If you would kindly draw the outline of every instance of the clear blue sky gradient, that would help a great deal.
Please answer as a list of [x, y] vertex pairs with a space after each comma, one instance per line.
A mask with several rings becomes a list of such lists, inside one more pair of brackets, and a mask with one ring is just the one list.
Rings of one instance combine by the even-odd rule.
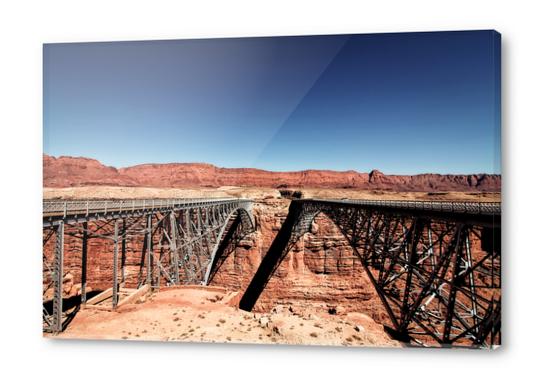
[[389, 174], [444, 173], [500, 173], [500, 35], [493, 31], [413, 33], [125, 42], [44, 44], [44, 152], [48, 154], [93, 157], [108, 165], [123, 167], [140, 163], [205, 162], [224, 167], [253, 167], [277, 171], [312, 169], [356, 170], [365, 173], [375, 168]]

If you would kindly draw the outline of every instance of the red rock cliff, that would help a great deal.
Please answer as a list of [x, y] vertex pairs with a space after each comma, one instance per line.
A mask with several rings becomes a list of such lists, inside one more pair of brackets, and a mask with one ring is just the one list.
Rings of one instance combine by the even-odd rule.
[[501, 176], [485, 174], [460, 175], [421, 174], [417, 175], [386, 175], [376, 170], [368, 174], [351, 171], [309, 170], [294, 172], [273, 172], [250, 168], [220, 168], [209, 164], [193, 163], [147, 164], [118, 169], [102, 165], [98, 160], [85, 158], [63, 157], [57, 158], [45, 155], [43, 161], [44, 187], [64, 187], [94, 185], [139, 186], [164, 188], [169, 187], [190, 187], [197, 186], [208, 187], [229, 186], [293, 187], [374, 189], [401, 191], [501, 191]]

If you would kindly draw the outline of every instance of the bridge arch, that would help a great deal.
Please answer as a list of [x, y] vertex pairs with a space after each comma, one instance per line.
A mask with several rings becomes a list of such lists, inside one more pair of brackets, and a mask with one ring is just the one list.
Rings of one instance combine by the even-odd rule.
[[228, 221], [224, 223], [219, 232], [217, 238], [217, 243], [215, 244], [210, 257], [210, 260], [203, 279], [202, 284], [208, 285], [211, 278], [211, 274], [213, 269], [216, 265], [217, 260], [220, 258], [221, 247], [225, 244], [229, 243], [231, 237], [224, 240], [224, 236], [229, 226], [231, 228], [237, 228], [237, 221], [245, 233], [255, 230], [255, 222], [251, 210], [244, 207], [240, 207], [233, 210], [228, 214], [227, 219], [228, 220], [236, 219], [232, 225], [228, 225]]

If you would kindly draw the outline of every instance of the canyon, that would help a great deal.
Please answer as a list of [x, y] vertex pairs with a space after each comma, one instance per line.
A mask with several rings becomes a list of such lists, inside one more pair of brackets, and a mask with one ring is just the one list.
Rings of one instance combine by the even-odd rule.
[[[319, 216], [312, 225], [311, 231], [295, 244], [291, 251], [282, 262], [257, 303], [254, 311], [267, 312], [278, 306], [303, 314], [309, 312], [343, 314], [350, 312], [364, 312], [379, 322], [386, 317], [379, 304], [378, 298], [359, 261], [338, 229], [325, 216]], [[221, 260], [217, 271], [211, 278], [210, 284], [242, 294], [254, 275], [287, 214], [290, 200], [277, 197], [264, 196], [256, 201], [253, 208], [256, 225], [256, 231], [245, 236]], [[113, 258], [113, 242], [108, 238], [91, 237], [88, 243], [88, 256], [87, 291], [103, 291], [112, 286]], [[64, 297], [74, 297], [81, 293], [81, 239], [77, 228], [67, 225], [64, 240]], [[134, 289], [145, 273], [141, 268], [144, 251], [144, 235], [131, 237], [126, 246], [124, 286]], [[47, 256], [52, 256], [54, 241], [50, 239], [43, 248]], [[44, 296], [49, 300], [52, 296], [52, 287]], [[103, 234], [111, 225], [101, 229]]]
[[[278, 189], [224, 187], [213, 190], [201, 189], [205, 196], [251, 197], [254, 201], [253, 208], [256, 230], [243, 236], [220, 260], [216, 272], [211, 276], [209, 293], [202, 293], [191, 303], [187, 299], [180, 307], [171, 306], [180, 300], [160, 294], [171, 289], [164, 285], [148, 299], [162, 299], [153, 305], [163, 307], [154, 311], [153, 325], [146, 324], [147, 318], [137, 321], [139, 316], [151, 312], [149, 303], [134, 304], [116, 312], [105, 312], [106, 316], [100, 316], [100, 311], [83, 308], [60, 338], [111, 338], [192, 341], [207, 342], [212, 341], [255, 343], [287, 343], [380, 346], [401, 346], [384, 332], [383, 326], [391, 324], [389, 318], [368, 276], [354, 252], [333, 222], [323, 215], [317, 217], [306, 234], [294, 245], [282, 261], [262, 292], [251, 313], [238, 310], [239, 301], [268, 251], [288, 213], [292, 192]], [[45, 198], [81, 198], [90, 193], [101, 198], [143, 198], [149, 195], [187, 197], [194, 196], [195, 189], [165, 189], [114, 187], [75, 187], [60, 189], [45, 189]], [[87, 291], [95, 294], [112, 287], [113, 245], [110, 239], [95, 237], [88, 241], [88, 274]], [[67, 303], [79, 297], [81, 292], [81, 240], [76, 228], [67, 225], [65, 232], [64, 276], [63, 295]], [[145, 274], [143, 265], [145, 240], [142, 234], [131, 238], [127, 243], [124, 274], [119, 278], [125, 288], [136, 288]], [[426, 199], [434, 197], [427, 193], [356, 191], [357, 196], [384, 198]], [[499, 201], [499, 194], [467, 193], [442, 193], [437, 196], [446, 199], [466, 199], [484, 201]], [[352, 189], [330, 190], [299, 190], [296, 196], [309, 197], [316, 195], [334, 197], [353, 196]], [[213, 288], [219, 288], [226, 300], [218, 302], [207, 300], [213, 297]], [[54, 240], [44, 244], [44, 253], [51, 259]], [[215, 312], [224, 312], [225, 325], [216, 322]], [[365, 331], [359, 335], [341, 332], [355, 328]], [[261, 328], [259, 319], [272, 320], [269, 327]], [[44, 295], [44, 300], [49, 303], [53, 294], [50, 288]], [[119, 320], [130, 320], [130, 326], [119, 327]], [[201, 331], [187, 320], [197, 318]], [[179, 323], [172, 323], [170, 318], [180, 319]], [[179, 314], [181, 308], [190, 315]], [[323, 330], [312, 330], [319, 324]], [[205, 317], [210, 324], [206, 324], [200, 315]], [[479, 243], [472, 247], [478, 251]]]
[[[368, 276], [354, 252], [333, 222], [323, 215], [317, 217], [306, 234], [294, 245], [273, 274], [251, 312], [238, 310], [240, 300], [286, 218], [291, 198], [374, 199], [410, 200], [500, 201], [501, 175], [443, 175], [429, 174], [410, 176], [385, 175], [375, 170], [370, 173], [311, 170], [299, 172], [279, 173], [253, 169], [225, 169], [206, 164], [151, 164], [119, 169], [105, 166], [96, 160], [85, 158], [62, 157], [56, 158], [44, 155], [44, 199], [99, 199], [230, 197], [252, 198], [256, 230], [246, 235], [222, 258], [210, 281], [210, 289], [163, 288], [151, 294], [145, 302], [130, 305], [116, 312], [104, 312], [82, 308], [60, 338], [98, 338], [193, 341], [202, 342], [285, 343], [382, 346], [402, 346], [384, 332], [383, 325], [389, 325], [390, 320]], [[95, 294], [112, 287], [113, 249], [111, 240], [95, 236], [88, 241], [87, 292]], [[66, 224], [64, 244], [64, 264], [63, 295], [67, 304], [76, 303], [81, 293], [81, 241], [78, 229]], [[145, 239], [142, 234], [127, 241], [122, 286], [135, 289], [141, 281]], [[50, 305], [53, 291], [44, 275], [44, 302]], [[54, 241], [44, 242], [44, 256], [51, 259]], [[216, 291], [220, 292], [220, 300], [213, 299]]]
[[[257, 231], [244, 236], [222, 259], [210, 282], [209, 292], [202, 288], [199, 295], [202, 299], [191, 303], [185, 295], [181, 309], [170, 306], [180, 301], [161, 294], [164, 290], [169, 294], [169, 288], [165, 287], [151, 295], [150, 299], [167, 297], [153, 305], [147, 302], [126, 307], [116, 316], [90, 309], [82, 309], [60, 338], [90, 338], [170, 340], [207, 342], [211, 341], [255, 343], [290, 343], [356, 346], [401, 346], [385, 333], [382, 324], [387, 321], [387, 315], [359, 260], [335, 226], [325, 217], [318, 217], [313, 224], [310, 232], [298, 241], [283, 261], [266, 287], [252, 312], [238, 311], [238, 301], [254, 275], [287, 214], [290, 200], [268, 191], [260, 191], [260, 196], [255, 199], [253, 210]], [[87, 291], [96, 294], [112, 286], [113, 260], [112, 241], [104, 238], [90, 238], [88, 245], [88, 272]], [[81, 239], [76, 228], [66, 225], [65, 237], [63, 295], [67, 303], [81, 295]], [[136, 236], [127, 243], [123, 287], [136, 288], [140, 279], [144, 247], [144, 236]], [[158, 304], [162, 307], [152, 312], [156, 323], [150, 326], [138, 318], [137, 314]], [[229, 301], [216, 308], [221, 302], [209, 301], [217, 287]], [[51, 257], [54, 243], [51, 239], [44, 246], [45, 255]], [[211, 328], [219, 317], [227, 321], [218, 330]], [[174, 310], [179, 312], [178, 323], [169, 321]], [[52, 287], [44, 294], [44, 301], [52, 300]], [[196, 324], [207, 332], [202, 335], [194, 333]], [[270, 320], [263, 328], [258, 321], [263, 318]], [[169, 328], [171, 323], [172, 331], [161, 333], [160, 327]], [[213, 319], [213, 325], [203, 322], [202, 316], [208, 320]], [[121, 322], [124, 318], [132, 319], [128, 325]], [[198, 320], [193, 324], [187, 324], [189, 319]], [[192, 315], [186, 318], [181, 310]], [[177, 323], [190, 326], [176, 327]]]

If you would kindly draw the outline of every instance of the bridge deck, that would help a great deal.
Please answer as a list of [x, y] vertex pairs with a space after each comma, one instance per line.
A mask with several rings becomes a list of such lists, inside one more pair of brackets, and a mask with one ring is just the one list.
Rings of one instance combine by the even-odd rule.
[[250, 202], [250, 199], [236, 198], [196, 198], [194, 199], [135, 199], [113, 200], [43, 200], [43, 216], [44, 226], [53, 224], [61, 220], [68, 222], [76, 222], [80, 219], [98, 219], [111, 217], [120, 214], [134, 214], [152, 211], [179, 210], [226, 204], [230, 204], [236, 202]]
[[306, 201], [332, 204], [368, 206], [372, 207], [404, 209], [423, 210], [472, 214], [477, 214], [500, 215], [501, 211], [501, 202], [467, 202], [445, 201], [406, 201], [402, 200], [398, 201], [392, 200], [342, 200], [320, 199], [301, 199], [295, 201]]
[[374, 200], [342, 200], [320, 199], [298, 199], [293, 201], [316, 208], [337, 207], [348, 207], [361, 208], [398, 215], [402, 215], [422, 217], [433, 219], [447, 220], [457, 222], [482, 225], [492, 227], [500, 227], [501, 211], [501, 202], [467, 202], [445, 201], [416, 201]]
[[[150, 211], [176, 210], [209, 206], [213, 206], [235, 202], [249, 202], [253, 200], [238, 198], [199, 198], [195, 199], [138, 199], [116, 200], [43, 200], [43, 215], [44, 225], [50, 225], [61, 220], [69, 222], [87, 218], [94, 219], [107, 218], [116, 214], [129, 213], [135, 214]], [[318, 206], [346, 206], [370, 208], [402, 213], [426, 213], [433, 217], [437, 215], [444, 217], [456, 216], [485, 218], [489, 222], [500, 224], [501, 206], [500, 202], [471, 202], [435, 201], [357, 200], [312, 199], [296, 199], [295, 202], [301, 202]]]

